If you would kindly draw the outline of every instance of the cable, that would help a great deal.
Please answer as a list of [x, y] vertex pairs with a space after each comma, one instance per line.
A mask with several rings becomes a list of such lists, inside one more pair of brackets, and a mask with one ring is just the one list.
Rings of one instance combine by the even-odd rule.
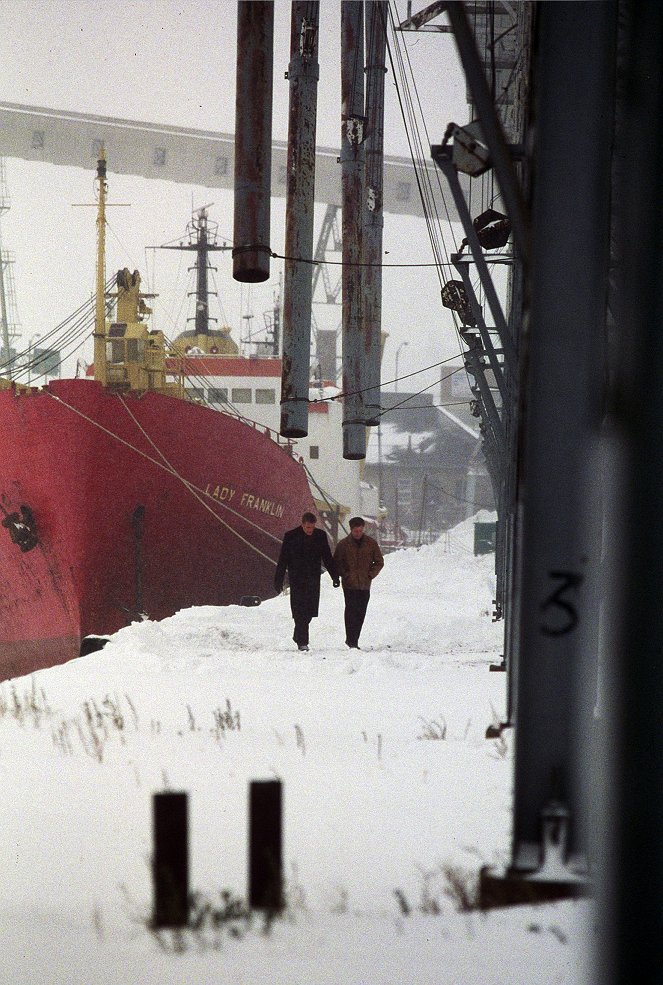
[[434, 268], [447, 267], [451, 269], [456, 269], [452, 263], [436, 261], [432, 262], [403, 263], [365, 262], [353, 262], [320, 260], [289, 256], [278, 254], [274, 251], [270, 251], [270, 256], [275, 259], [279, 259], [297, 263], [304, 263], [317, 266], [330, 266], [335, 265], [349, 267], [379, 267], [380, 269], [399, 268]]
[[445, 490], [428, 480], [427, 487], [433, 489], [441, 494], [457, 501], [461, 502], [483, 509], [491, 510], [495, 507], [489, 505], [478, 503], [456, 495]]
[[396, 409], [427, 390], [449, 378], [456, 372], [460, 371], [460, 367], [459, 370], [456, 370], [439, 380], [435, 380], [430, 384], [417, 392], [408, 396], [398, 403], [395, 404], [391, 407], [382, 411], [378, 416], [381, 417], [385, 414]]
[[[407, 379], [450, 362], [459, 357], [455, 355], [408, 374], [399, 377], [389, 381], [381, 382], [379, 385], [367, 387], [356, 391], [342, 391], [335, 395], [327, 398], [317, 398], [307, 401], [310, 403], [326, 403], [341, 399], [346, 396], [350, 396], [376, 389]], [[460, 367], [453, 372], [457, 372], [464, 367]], [[436, 381], [430, 385], [434, 385], [440, 381]]]

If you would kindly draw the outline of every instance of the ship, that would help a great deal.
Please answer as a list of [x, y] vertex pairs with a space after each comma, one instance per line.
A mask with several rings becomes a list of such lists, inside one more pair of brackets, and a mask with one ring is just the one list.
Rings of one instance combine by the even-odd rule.
[[110, 292], [105, 279], [105, 214], [108, 185], [103, 149], [96, 166], [97, 240], [93, 378], [53, 379], [39, 388], [0, 379], [0, 678], [5, 680], [65, 662], [100, 647], [111, 634], [138, 619], [161, 620], [186, 607], [206, 605], [256, 604], [274, 595], [273, 578], [282, 535], [315, 506], [305, 472], [290, 442], [284, 442], [273, 432], [188, 398], [180, 375], [166, 364], [170, 354], [162, 332], [149, 328], [150, 307], [138, 271], [119, 270]]

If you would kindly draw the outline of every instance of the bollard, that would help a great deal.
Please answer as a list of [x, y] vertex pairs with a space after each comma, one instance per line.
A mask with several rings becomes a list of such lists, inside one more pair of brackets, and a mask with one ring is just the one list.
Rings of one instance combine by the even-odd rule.
[[156, 793], [153, 798], [153, 876], [154, 898], [153, 922], [154, 928], [181, 927], [188, 925], [189, 912], [188, 806], [187, 793]]
[[250, 783], [249, 810], [249, 905], [251, 909], [261, 909], [270, 912], [280, 911], [284, 907], [282, 869], [282, 785], [280, 781], [254, 781]]

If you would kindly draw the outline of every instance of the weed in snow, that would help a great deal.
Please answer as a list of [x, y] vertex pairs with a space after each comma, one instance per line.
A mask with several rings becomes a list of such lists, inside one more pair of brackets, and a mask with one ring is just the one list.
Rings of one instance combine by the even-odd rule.
[[419, 719], [423, 725], [422, 733], [418, 737], [419, 739], [434, 740], [445, 740], [447, 736], [447, 724], [444, 718], [441, 716], [439, 721], [425, 719], [421, 715]]
[[442, 898], [446, 897], [451, 900], [457, 912], [470, 913], [480, 908], [478, 872], [447, 864], [430, 870], [419, 868], [421, 879], [420, 897], [418, 903], [412, 904], [402, 889], [398, 888], [394, 892], [401, 916], [409, 916], [416, 913], [432, 916], [439, 916], [443, 913]]

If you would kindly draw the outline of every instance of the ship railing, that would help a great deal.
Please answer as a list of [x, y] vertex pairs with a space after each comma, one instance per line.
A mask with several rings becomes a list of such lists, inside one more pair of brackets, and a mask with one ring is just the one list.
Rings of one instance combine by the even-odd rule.
[[232, 417], [263, 433], [279, 446], [284, 448], [294, 458], [303, 461], [301, 457], [296, 454], [295, 447], [295, 442], [291, 439], [282, 437], [279, 432], [269, 427], [242, 415], [229, 407], [219, 408], [220, 412]]

